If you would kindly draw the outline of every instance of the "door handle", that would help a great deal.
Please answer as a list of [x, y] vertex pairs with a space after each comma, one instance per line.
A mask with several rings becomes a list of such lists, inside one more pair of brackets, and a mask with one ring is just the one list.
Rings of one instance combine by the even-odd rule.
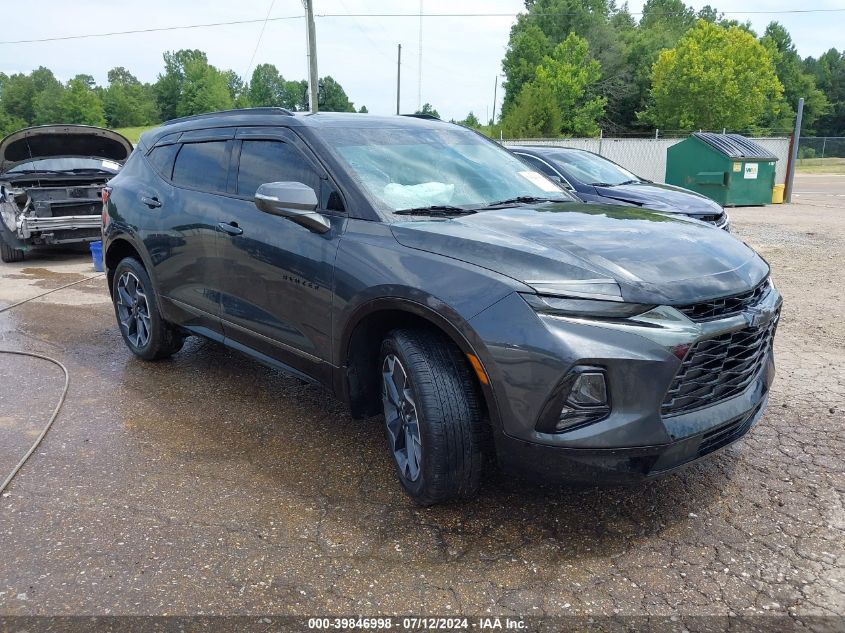
[[150, 208], [158, 208], [162, 206], [162, 202], [155, 195], [151, 196], [147, 196], [141, 195], [141, 202]]
[[228, 234], [233, 236], [242, 235], [243, 233], [243, 229], [239, 227], [238, 223], [233, 221], [228, 223], [222, 222], [217, 224], [217, 228]]

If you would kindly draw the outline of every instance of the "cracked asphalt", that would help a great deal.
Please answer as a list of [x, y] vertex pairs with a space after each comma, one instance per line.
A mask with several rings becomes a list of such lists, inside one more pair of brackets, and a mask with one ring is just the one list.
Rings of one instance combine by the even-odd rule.
[[[494, 474], [471, 503], [422, 509], [407, 500], [396, 481], [378, 418], [356, 422], [326, 393], [208, 342], [192, 339], [173, 360], [151, 364], [134, 359], [122, 344], [101, 277], [0, 314], [0, 348], [36, 351], [62, 360], [72, 374], [68, 399], [51, 433], [0, 500], [0, 615], [230, 614], [715, 615], [778, 614], [796, 619], [845, 614], [845, 226], [845, 177], [801, 176], [796, 187], [798, 204], [731, 210], [735, 232], [771, 262], [775, 282], [786, 299], [776, 343], [778, 371], [766, 415], [743, 441], [681, 472], [632, 488], [581, 489], [541, 488]], [[50, 414], [61, 389], [61, 372], [46, 362], [0, 355], [0, 478], [9, 472]], [[87, 255], [54, 253], [13, 265], [0, 265], [0, 306], [93, 274]]]

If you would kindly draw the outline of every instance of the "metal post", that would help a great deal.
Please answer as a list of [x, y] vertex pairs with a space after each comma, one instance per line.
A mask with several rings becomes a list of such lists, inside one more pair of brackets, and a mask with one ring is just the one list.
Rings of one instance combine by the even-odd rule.
[[602, 154], [603, 136], [603, 129], [600, 129], [599, 141], [598, 152], [599, 155], [604, 155]]
[[308, 82], [309, 86], [309, 108], [311, 113], [316, 113], [318, 110], [318, 78], [316, 48], [316, 38], [315, 25], [313, 11], [313, 0], [302, 0], [306, 11], [306, 27], [308, 54], [309, 76]]
[[784, 202], [790, 203], [792, 195], [794, 174], [800, 140], [800, 135], [804, 104], [804, 98], [800, 98], [798, 104], [793, 140], [787, 170]]
[[659, 138], [659, 129], [656, 128], [655, 131], [655, 140], [658, 140]]
[[420, 0], [419, 17], [419, 30], [418, 53], [418, 84], [417, 88], [418, 96], [418, 106], [417, 110], [421, 112], [422, 106], [422, 74], [423, 52], [423, 0]]
[[823, 137], [823, 143], [821, 153], [821, 158], [823, 158], [825, 157], [826, 145], [826, 138], [828, 137]]
[[495, 124], [496, 111], [497, 93], [499, 75], [496, 75], [494, 85], [493, 113], [492, 119], [488, 121], [488, 124], [496, 125]]
[[396, 95], [396, 114], [399, 115], [400, 113], [400, 97], [401, 75], [401, 51], [402, 47], [401, 44], [398, 44], [397, 55], [397, 72]]

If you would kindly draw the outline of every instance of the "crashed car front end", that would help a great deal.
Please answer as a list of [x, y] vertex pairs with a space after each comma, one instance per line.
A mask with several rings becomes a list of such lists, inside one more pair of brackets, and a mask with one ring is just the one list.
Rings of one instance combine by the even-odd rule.
[[101, 231], [102, 188], [119, 170], [132, 151], [132, 144], [121, 135], [107, 129], [78, 125], [49, 125], [23, 129], [0, 140], [0, 244], [4, 261], [20, 261], [24, 252], [38, 247], [90, 242], [99, 239]]
[[30, 246], [45, 246], [99, 240], [101, 225], [101, 192], [104, 180], [90, 185], [53, 186], [39, 187], [7, 182], [0, 183], [0, 216], [2, 220], [4, 237], [9, 245], [20, 250], [26, 250]]

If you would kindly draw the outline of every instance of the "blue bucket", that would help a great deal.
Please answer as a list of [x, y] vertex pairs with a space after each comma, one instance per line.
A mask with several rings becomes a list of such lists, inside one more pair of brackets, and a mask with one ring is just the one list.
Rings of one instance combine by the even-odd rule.
[[100, 272], [104, 271], [103, 263], [102, 248], [102, 241], [95, 241], [90, 243], [89, 247], [91, 252], [93, 263], [95, 271]]

